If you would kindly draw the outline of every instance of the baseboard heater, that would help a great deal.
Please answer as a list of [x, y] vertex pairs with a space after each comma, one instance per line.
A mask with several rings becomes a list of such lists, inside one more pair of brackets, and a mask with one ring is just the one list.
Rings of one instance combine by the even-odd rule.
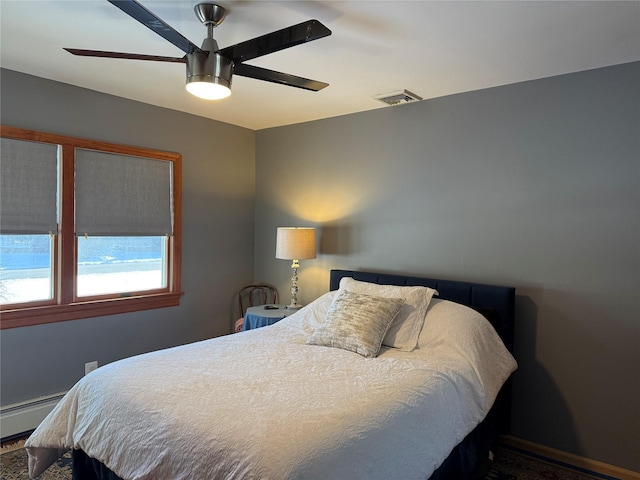
[[65, 391], [60, 393], [54, 394], [6, 406], [0, 407], [0, 434], [3, 439], [13, 437], [21, 433], [33, 431], [57, 404], [66, 393]]

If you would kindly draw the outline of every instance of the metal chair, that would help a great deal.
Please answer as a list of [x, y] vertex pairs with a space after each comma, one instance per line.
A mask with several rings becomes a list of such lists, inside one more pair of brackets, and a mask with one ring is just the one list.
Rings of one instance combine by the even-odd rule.
[[238, 295], [241, 317], [235, 323], [235, 332], [242, 331], [244, 317], [247, 308], [254, 306], [269, 304], [277, 304], [279, 297], [277, 288], [269, 284], [263, 283], [261, 284], [253, 284], [242, 287], [239, 291]]

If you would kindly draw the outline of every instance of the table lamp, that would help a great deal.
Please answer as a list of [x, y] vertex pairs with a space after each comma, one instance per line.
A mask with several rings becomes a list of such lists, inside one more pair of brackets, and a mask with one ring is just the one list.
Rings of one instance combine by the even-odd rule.
[[297, 273], [299, 266], [299, 260], [316, 258], [316, 251], [315, 228], [287, 227], [277, 227], [276, 254], [276, 258], [283, 259], [292, 260], [292, 264], [293, 274], [291, 278], [291, 303], [285, 307], [291, 309], [298, 309], [303, 306], [297, 303], [297, 294], [299, 290], [297, 283], [298, 279]]

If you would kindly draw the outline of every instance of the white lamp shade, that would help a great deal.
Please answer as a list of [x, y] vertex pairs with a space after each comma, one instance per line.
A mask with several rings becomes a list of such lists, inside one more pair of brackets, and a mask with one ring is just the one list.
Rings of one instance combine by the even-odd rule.
[[276, 254], [276, 258], [281, 259], [294, 260], [309, 259], [316, 258], [316, 249], [315, 228], [279, 227], [277, 229]]

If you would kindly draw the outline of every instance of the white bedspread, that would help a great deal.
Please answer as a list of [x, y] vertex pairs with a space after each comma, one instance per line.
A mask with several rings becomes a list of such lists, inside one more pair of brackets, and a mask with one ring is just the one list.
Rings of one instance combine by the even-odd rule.
[[416, 350], [410, 353], [384, 347], [378, 358], [366, 358], [348, 351], [304, 344], [321, 321], [334, 295], [334, 291], [272, 326], [129, 358], [103, 366], [83, 378], [67, 394], [27, 441], [30, 477], [37, 476], [68, 448], [82, 449], [125, 479], [328, 479], [427, 479], [453, 449], [486, 415], [501, 385], [517, 366], [490, 325], [477, 314], [470, 320], [448, 302], [433, 300]]

